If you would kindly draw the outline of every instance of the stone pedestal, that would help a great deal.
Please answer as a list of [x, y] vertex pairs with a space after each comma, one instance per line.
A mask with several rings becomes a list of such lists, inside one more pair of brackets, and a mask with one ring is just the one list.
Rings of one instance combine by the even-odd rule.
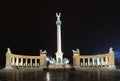
[[61, 64], [50, 64], [48, 68], [56, 69], [59, 68], [64, 68], [62, 69], [66, 68], [70, 68], [72, 67], [68, 64], [63, 64], [65, 65]]
[[61, 52], [57, 52], [56, 55], [56, 59], [57, 63], [62, 64], [63, 57], [63, 53]]

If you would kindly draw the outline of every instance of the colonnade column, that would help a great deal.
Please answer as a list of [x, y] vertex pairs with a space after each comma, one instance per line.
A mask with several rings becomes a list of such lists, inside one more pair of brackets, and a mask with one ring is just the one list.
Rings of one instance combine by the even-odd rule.
[[19, 62], [19, 58], [16, 58], [16, 65], [18, 66], [19, 65], [18, 60]]
[[32, 59], [30, 59], [30, 65], [32, 68]]
[[88, 58], [88, 66], [90, 66], [90, 58]]
[[99, 64], [99, 58], [97, 58], [97, 67]]
[[28, 63], [28, 59], [26, 57], [26, 67]]
[[108, 65], [108, 57], [106, 55], [105, 60], [106, 58], [105, 62], [106, 60], [105, 64]]
[[94, 67], [94, 58], [92, 58], [92, 64]]
[[103, 66], [103, 57], [101, 57], [101, 66]]
[[13, 67], [15, 65], [15, 61], [13, 56], [12, 58], [12, 63]]
[[23, 58], [21, 58], [21, 66], [23, 66]]
[[85, 58], [83, 58], [83, 66], [85, 66]]
[[39, 67], [39, 69], [41, 64], [40, 63], [41, 63], [41, 59], [39, 59]]
[[35, 59], [35, 66], [37, 66], [37, 59]]

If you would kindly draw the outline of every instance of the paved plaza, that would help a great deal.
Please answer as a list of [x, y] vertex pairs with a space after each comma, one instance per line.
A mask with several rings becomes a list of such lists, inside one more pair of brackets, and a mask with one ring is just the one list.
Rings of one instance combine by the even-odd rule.
[[98, 69], [94, 70], [89, 70], [73, 71], [60, 71], [62, 72], [58, 71], [43, 71], [36, 69], [21, 69], [7, 70], [1, 69], [0, 72], [0, 81], [120, 81], [120, 69], [118, 70], [119, 69], [113, 70], [96, 70]]

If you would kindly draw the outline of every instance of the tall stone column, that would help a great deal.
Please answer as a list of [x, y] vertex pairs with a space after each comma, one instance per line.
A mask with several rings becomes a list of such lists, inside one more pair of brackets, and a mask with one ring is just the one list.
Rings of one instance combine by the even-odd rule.
[[63, 54], [61, 50], [61, 23], [60, 19], [61, 13], [56, 13], [57, 21], [56, 20], [57, 30], [57, 48], [56, 57], [57, 63], [62, 63], [63, 58]]

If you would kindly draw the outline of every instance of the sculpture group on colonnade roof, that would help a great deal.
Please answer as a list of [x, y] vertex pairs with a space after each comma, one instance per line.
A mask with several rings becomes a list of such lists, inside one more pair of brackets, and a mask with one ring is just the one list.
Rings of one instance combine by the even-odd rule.
[[57, 21], [60, 21], [61, 13], [56, 13]]
[[109, 48], [109, 53], [113, 53], [114, 52], [112, 47]]
[[40, 54], [47, 54], [47, 51], [45, 49], [43, 52], [41, 48], [40, 50]]
[[9, 47], [7, 49], [7, 53], [11, 53], [11, 51]]
[[76, 50], [72, 50], [73, 52], [73, 54], [80, 54], [80, 52], [78, 48]]

